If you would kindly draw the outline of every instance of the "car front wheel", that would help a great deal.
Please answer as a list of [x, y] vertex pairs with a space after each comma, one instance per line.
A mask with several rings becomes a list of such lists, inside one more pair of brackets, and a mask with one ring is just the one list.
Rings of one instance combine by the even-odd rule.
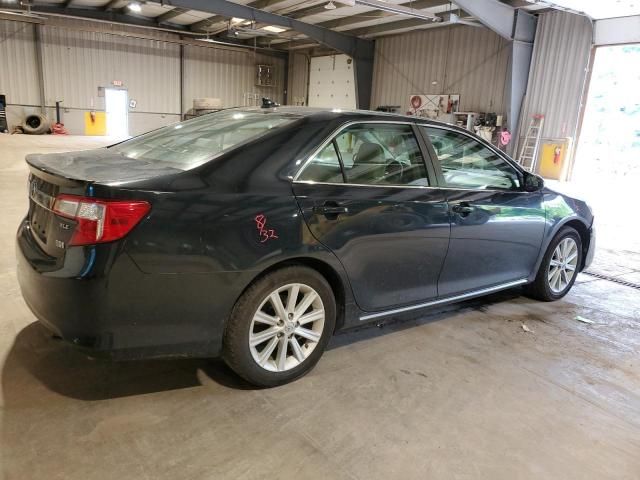
[[333, 332], [335, 325], [335, 301], [332, 290], [322, 275], [312, 269], [300, 266], [291, 266], [269, 273], [250, 286], [237, 302], [226, 326], [223, 343], [223, 359], [239, 375], [251, 383], [260, 386], [269, 387], [287, 383], [309, 372], [320, 358]]
[[570, 227], [564, 227], [553, 239], [546, 252], [534, 282], [527, 287], [527, 293], [534, 298], [545, 301], [553, 301], [564, 297], [569, 291], [575, 282], [582, 259], [582, 245], [580, 236], [576, 230]]

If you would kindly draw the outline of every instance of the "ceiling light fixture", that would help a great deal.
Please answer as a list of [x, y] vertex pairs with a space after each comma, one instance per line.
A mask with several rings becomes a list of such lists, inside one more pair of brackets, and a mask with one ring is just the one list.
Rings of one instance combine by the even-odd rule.
[[441, 21], [442, 18], [434, 14], [419, 10], [402, 6], [403, 5], [395, 5], [379, 1], [380, 0], [355, 0], [356, 4], [367, 6], [388, 12], [428, 20], [437, 21]]
[[334, 4], [332, 0], [331, 0], [326, 4], [325, 4], [324, 8], [328, 10], [334, 10], [336, 9], [336, 5]]
[[142, 9], [142, 6], [140, 2], [135, 1], [128, 3], [128, 9], [136, 13], [140, 13]]

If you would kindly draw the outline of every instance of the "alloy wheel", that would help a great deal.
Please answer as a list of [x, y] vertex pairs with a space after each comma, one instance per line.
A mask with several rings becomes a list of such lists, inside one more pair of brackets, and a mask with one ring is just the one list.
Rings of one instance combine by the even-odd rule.
[[296, 367], [305, 361], [316, 347], [322, 335], [325, 322], [325, 311], [321, 297], [312, 287], [299, 283], [292, 283], [280, 287], [273, 291], [263, 300], [252, 318], [249, 333], [249, 344], [252, 357], [258, 365], [268, 371], [283, 372]]
[[549, 264], [547, 279], [549, 286], [552, 292], [558, 294], [564, 291], [571, 282], [577, 270], [578, 254], [578, 247], [576, 242], [572, 237], [567, 237], [560, 241], [554, 251]]

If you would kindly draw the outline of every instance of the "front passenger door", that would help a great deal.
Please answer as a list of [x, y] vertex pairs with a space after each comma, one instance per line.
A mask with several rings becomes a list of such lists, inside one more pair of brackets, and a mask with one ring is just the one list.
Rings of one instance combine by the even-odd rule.
[[545, 226], [545, 214], [542, 202], [542, 193], [524, 191], [518, 171], [495, 151], [468, 134], [442, 127], [421, 127], [431, 145], [438, 179], [448, 203], [451, 222], [451, 236], [449, 248], [438, 284], [439, 296], [444, 297], [525, 279], [532, 273], [540, 250]]
[[443, 190], [430, 188], [431, 183], [413, 125], [409, 124], [359, 123], [345, 128], [321, 147], [296, 176], [293, 187], [298, 202], [313, 237], [333, 252], [342, 263], [349, 278], [356, 301], [362, 310], [374, 312], [431, 299], [437, 297], [437, 281], [446, 253], [449, 236], [449, 217]]

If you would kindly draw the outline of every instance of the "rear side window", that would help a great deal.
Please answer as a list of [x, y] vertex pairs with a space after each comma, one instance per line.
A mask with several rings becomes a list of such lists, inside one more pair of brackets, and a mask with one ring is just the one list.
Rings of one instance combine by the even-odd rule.
[[213, 113], [180, 123], [162, 128], [113, 146], [109, 149], [126, 157], [153, 163], [161, 163], [166, 166], [184, 170], [188, 170], [206, 162], [220, 154], [246, 142], [257, 139], [274, 129], [279, 128], [298, 120], [300, 116], [286, 113], [237, 110], [233, 109]]
[[312, 181], [326, 183], [343, 183], [343, 177], [342, 169], [335, 145], [335, 140], [327, 145], [317, 154], [314, 157], [299, 175], [298, 180], [303, 181]]
[[[424, 160], [411, 126], [402, 124], [379, 124], [357, 124], [345, 128], [310, 161], [299, 176], [297, 180], [336, 183], [343, 183], [339, 168], [343, 169], [344, 181], [351, 184], [370, 185], [426, 186], [428, 182]], [[327, 180], [330, 176], [334, 180]]]

